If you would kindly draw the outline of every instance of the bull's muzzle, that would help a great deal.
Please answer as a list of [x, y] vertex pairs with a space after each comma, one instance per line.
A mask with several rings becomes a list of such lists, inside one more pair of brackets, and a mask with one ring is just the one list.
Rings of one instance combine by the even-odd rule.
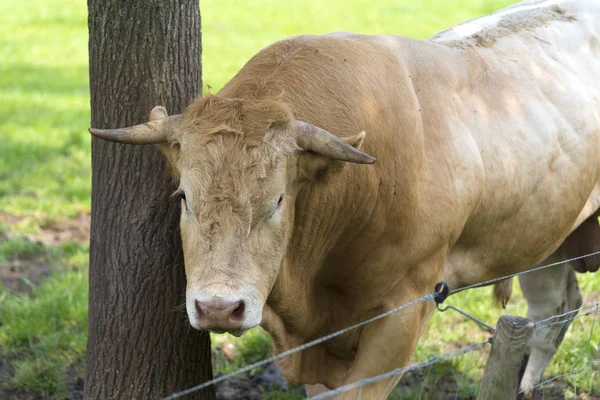
[[202, 329], [212, 330], [218, 332], [239, 330], [242, 326], [245, 315], [245, 304], [244, 300], [213, 298], [207, 301], [195, 300], [195, 308], [198, 327]]

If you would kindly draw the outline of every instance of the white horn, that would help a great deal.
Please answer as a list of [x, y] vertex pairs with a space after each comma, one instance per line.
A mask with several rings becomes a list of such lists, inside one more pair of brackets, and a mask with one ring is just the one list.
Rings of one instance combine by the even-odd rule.
[[345, 161], [353, 163], [366, 164], [373, 164], [376, 159], [360, 151], [336, 136], [327, 131], [305, 122], [299, 121], [295, 121], [297, 132], [297, 143], [300, 148], [328, 157], [335, 160]]
[[171, 116], [166, 116], [166, 112], [163, 107], [155, 107], [151, 113], [151, 121], [147, 123], [124, 128], [112, 129], [102, 129], [90, 128], [89, 132], [93, 135], [109, 141], [128, 144], [156, 144], [168, 141], [174, 130], [183, 120], [183, 115], [179, 114]]

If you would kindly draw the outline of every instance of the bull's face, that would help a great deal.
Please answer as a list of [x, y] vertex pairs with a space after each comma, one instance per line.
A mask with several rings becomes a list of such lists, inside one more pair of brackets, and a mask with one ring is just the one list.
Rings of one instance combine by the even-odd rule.
[[272, 144], [262, 143], [250, 146], [244, 135], [222, 132], [211, 136], [184, 135], [181, 144], [180, 182], [178, 193], [182, 200], [181, 228], [187, 280], [186, 306], [191, 325], [195, 327], [238, 334], [260, 323], [264, 304], [277, 275], [286, 247], [293, 220], [293, 183], [294, 168], [288, 157], [271, 148]]
[[364, 137], [364, 132], [343, 140], [312, 125], [294, 120], [287, 108], [274, 101], [260, 101], [234, 100], [209, 97], [195, 103], [182, 115], [168, 117], [162, 106], [152, 110], [150, 123], [117, 130], [90, 130], [94, 134], [109, 140], [133, 144], [156, 143], [167, 159], [175, 176], [179, 178], [179, 187], [175, 193], [181, 200], [181, 231], [187, 280], [186, 307], [192, 327], [238, 335], [261, 322], [263, 306], [276, 279], [288, 245], [293, 226], [296, 193], [315, 170], [329, 162], [338, 160], [361, 163], [373, 163], [374, 159], [356, 149]]

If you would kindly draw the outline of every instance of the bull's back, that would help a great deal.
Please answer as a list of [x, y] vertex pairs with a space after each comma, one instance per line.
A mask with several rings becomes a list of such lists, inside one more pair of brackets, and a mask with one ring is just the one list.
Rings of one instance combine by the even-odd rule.
[[[599, 175], [599, 90], [597, 31], [600, 1], [585, 2], [560, 2], [560, 8], [542, 12], [536, 26], [512, 24], [469, 39], [454, 40], [443, 34], [425, 42], [392, 36], [370, 36], [342, 33], [288, 39], [260, 51], [219, 94], [232, 97], [277, 96], [292, 105], [296, 118], [311, 122], [342, 137], [364, 129], [368, 134], [362, 149], [379, 160], [373, 167], [346, 166], [348, 184], [324, 186], [316, 198], [352, 198], [343, 214], [370, 217], [368, 225], [358, 216], [364, 233], [353, 248], [374, 248], [373, 237], [392, 238], [407, 250], [398, 252], [418, 258], [445, 240], [458, 238], [450, 256], [449, 273], [472, 271], [471, 275], [456, 277], [457, 282], [469, 283], [536, 263], [562, 241], [585, 213], [600, 205], [600, 191], [592, 192]], [[312, 225], [309, 214], [303, 224]], [[506, 15], [518, 16], [517, 8]], [[525, 3], [532, 7], [546, 2]], [[331, 218], [344, 217], [332, 212]], [[357, 273], [349, 270], [339, 274]]]

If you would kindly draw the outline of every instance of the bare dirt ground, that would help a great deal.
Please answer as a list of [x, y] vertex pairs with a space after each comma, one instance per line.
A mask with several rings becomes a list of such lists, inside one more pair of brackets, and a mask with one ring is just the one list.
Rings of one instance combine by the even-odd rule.
[[[46, 257], [41, 256], [26, 260], [10, 260], [0, 266], [0, 279], [6, 288], [12, 291], [21, 292], [30, 292], [32, 288], [40, 284], [50, 273], [52, 269], [50, 262]], [[26, 234], [21, 236], [32, 243], [40, 243], [46, 246], [55, 247], [65, 242], [74, 241], [80, 244], [84, 244], [89, 243], [90, 219], [90, 215], [80, 214], [75, 218], [59, 224], [51, 224], [41, 227], [40, 231], [34, 234]], [[5, 213], [0, 213], [0, 222], [9, 225], [16, 225], [28, 217], [23, 216], [16, 216]], [[8, 234], [0, 232], [0, 241], [13, 238]]]
[[[84, 214], [80, 214], [73, 219], [54, 224], [42, 225], [39, 233], [24, 235], [30, 240], [34, 242], [40, 242], [48, 246], [56, 246], [65, 241], [75, 241], [80, 244], [88, 243], [90, 231], [90, 215]], [[6, 213], [0, 212], [0, 221], [8, 225], [15, 225], [29, 217], [26, 216], [17, 216]]]
[[33, 261], [9, 261], [7, 264], [0, 267], [0, 279], [8, 290], [22, 293], [26, 293], [31, 291], [33, 287], [38, 285], [50, 274], [51, 266], [49, 262], [44, 259]]

